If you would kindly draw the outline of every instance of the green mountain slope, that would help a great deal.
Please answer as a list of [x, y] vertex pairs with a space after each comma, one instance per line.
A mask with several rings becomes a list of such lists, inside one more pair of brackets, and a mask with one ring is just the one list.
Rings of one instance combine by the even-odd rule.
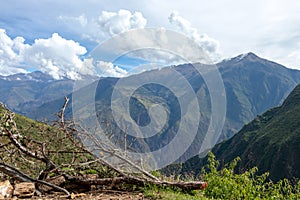
[[[221, 162], [221, 164], [227, 163], [239, 155], [241, 161], [238, 166], [239, 172], [241, 172], [254, 166], [258, 166], [259, 172], [260, 174], [269, 170], [271, 179], [276, 181], [285, 178], [300, 178], [300, 94], [300, 85], [298, 85], [286, 99], [280, 107], [273, 108], [256, 118], [251, 122], [244, 126], [234, 137], [215, 146], [212, 151]], [[192, 158], [183, 164], [182, 173], [194, 171], [197, 175], [200, 171], [201, 167], [205, 164], [206, 158], [201, 159], [197, 156]]]
[[[38, 122], [21, 115], [13, 113], [9, 110], [0, 102], [0, 162], [13, 166], [19, 169], [32, 177], [37, 177], [41, 171], [46, 169], [45, 163], [31, 157], [26, 154], [16, 147], [7, 136], [7, 130], [10, 130], [12, 134], [14, 134], [20, 144], [24, 147], [37, 155], [44, 156], [42, 152], [42, 143], [44, 143], [44, 151], [48, 158], [52, 160], [57, 166], [67, 166], [72, 162], [76, 163], [81, 162], [85, 162], [94, 157], [89, 153], [85, 152], [77, 155], [76, 152], [82, 152], [81, 143], [74, 137], [56, 126], [51, 126], [44, 123]], [[15, 123], [17, 128], [13, 124]], [[0, 174], [1, 177], [4, 174]], [[13, 121], [9, 120], [12, 118]]]

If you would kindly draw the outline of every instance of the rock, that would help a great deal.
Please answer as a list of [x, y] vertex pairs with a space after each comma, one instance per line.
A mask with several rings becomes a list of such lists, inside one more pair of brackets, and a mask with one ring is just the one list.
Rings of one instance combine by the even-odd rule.
[[6, 198], [10, 198], [12, 194], [13, 188], [9, 181], [7, 179], [6, 181], [0, 182], [0, 199]]
[[87, 195], [85, 193], [81, 193], [77, 194], [71, 193], [71, 197], [69, 198], [74, 199], [79, 198], [83, 198]]
[[99, 178], [98, 174], [86, 174], [85, 173], [84, 178], [91, 179], [95, 179]]
[[21, 182], [23, 183], [19, 183], [15, 185], [13, 193], [13, 196], [15, 196], [19, 198], [28, 198], [33, 196], [35, 191], [35, 187], [34, 183], [26, 182]]

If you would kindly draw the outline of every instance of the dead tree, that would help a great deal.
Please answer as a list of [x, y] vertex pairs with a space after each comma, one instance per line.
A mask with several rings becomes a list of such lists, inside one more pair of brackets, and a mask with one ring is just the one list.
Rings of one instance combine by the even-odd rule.
[[[57, 126], [51, 128], [45, 124], [39, 126], [40, 131], [40, 135], [36, 138], [29, 134], [26, 135], [20, 132], [18, 127], [14, 119], [15, 115], [6, 108], [0, 120], [0, 156], [2, 156], [0, 160], [0, 171], [8, 176], [21, 181], [25, 181], [34, 182], [37, 186], [41, 185], [45, 185], [56, 190], [63, 192], [69, 196], [70, 192], [62, 186], [53, 184], [47, 181], [50, 175], [63, 176], [66, 182], [70, 182], [85, 186], [98, 185], [106, 185], [110, 186], [123, 183], [140, 186], [147, 184], [151, 184], [161, 187], [167, 186], [180, 188], [184, 190], [200, 190], [207, 187], [207, 183], [201, 181], [187, 182], [170, 182], [161, 180], [154, 176], [149, 172], [145, 170], [117, 150], [112, 149], [87, 131], [73, 123], [65, 120], [64, 113], [69, 99], [65, 96], [65, 102], [59, 115], [60, 120]], [[115, 157], [133, 169], [134, 173], [120, 170], [106, 161], [105, 156]], [[101, 169], [109, 170], [108, 177], [103, 177], [89, 178], [81, 174], [83, 170], [97, 169]], [[94, 150], [103, 152], [104, 157], [92, 155], [90, 147], [83, 145], [82, 141], [78, 139], [78, 136], [89, 140], [93, 145]], [[32, 171], [27, 172], [20, 169], [25, 165], [32, 166], [41, 165], [36, 173], [36, 178], [32, 178]], [[17, 158], [21, 165], [15, 165]], [[22, 132], [30, 132], [30, 128], [28, 128]], [[59, 144], [50, 144], [54, 141]], [[52, 130], [47, 133], [47, 129]], [[52, 134], [50, 137], [46, 134]], [[56, 131], [53, 132], [52, 128]], [[57, 139], [52, 141], [53, 138]]]

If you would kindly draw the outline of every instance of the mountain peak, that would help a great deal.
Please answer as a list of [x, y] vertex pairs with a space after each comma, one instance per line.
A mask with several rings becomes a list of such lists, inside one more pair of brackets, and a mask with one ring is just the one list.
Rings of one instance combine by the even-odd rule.
[[257, 55], [251, 52], [249, 52], [247, 53], [238, 55], [238, 56], [232, 59], [237, 60], [243, 60], [244, 59], [251, 60], [259, 58]]
[[231, 61], [238, 62], [242, 60], [255, 60], [261, 58], [259, 57], [255, 54], [253, 52], [249, 52], [247, 53], [241, 54], [237, 56], [227, 59], [225, 59], [221, 62], [223, 62]]

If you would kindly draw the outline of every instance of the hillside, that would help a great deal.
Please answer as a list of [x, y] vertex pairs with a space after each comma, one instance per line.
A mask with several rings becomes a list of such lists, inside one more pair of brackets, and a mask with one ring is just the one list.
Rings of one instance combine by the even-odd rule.
[[[234, 137], [215, 146], [212, 150], [218, 160], [223, 164], [227, 163], [239, 155], [241, 161], [238, 166], [238, 171], [241, 172], [254, 166], [258, 167], [259, 173], [270, 171], [270, 179], [277, 181], [283, 178], [287, 178], [291, 179], [300, 177], [300, 103], [300, 85], [298, 85], [286, 99], [280, 107], [273, 108], [261, 115], [260, 115], [251, 122], [245, 125]], [[206, 163], [206, 158], [201, 159], [196, 156], [183, 164], [181, 173], [185, 173], [193, 171], [197, 174], [199, 173], [201, 168]]]
[[[244, 124], [249, 122], [258, 115], [273, 107], [281, 104], [283, 100], [289, 93], [300, 81], [300, 71], [286, 68], [283, 66], [259, 57], [252, 53], [248, 53], [222, 62], [217, 64], [225, 87], [227, 103], [227, 110], [225, 123], [219, 141], [230, 138], [241, 129]], [[135, 139], [128, 137], [128, 143], [132, 143], [132, 146], [139, 151], [157, 150], [170, 143], [178, 130], [180, 118], [180, 108], [178, 103], [178, 99], [169, 89], [157, 84], [147, 84], [137, 89], [134, 93], [130, 101], [130, 110], [132, 119], [142, 126], [146, 125], [150, 122], [147, 109], [150, 105], [157, 104], [163, 105], [169, 114], [168, 121], [161, 132], [152, 137], [134, 144], [131, 142]], [[203, 138], [203, 134], [207, 133], [211, 110], [210, 94], [204, 81], [197, 71], [189, 63], [171, 68], [165, 68], [127, 77], [126, 80], [138, 80], [140, 76], [150, 77], [157, 73], [164, 79], [168, 79], [173, 80], [168, 75], [172, 69], [178, 70], [189, 83], [197, 95], [200, 109], [200, 119], [198, 133], [190, 147], [180, 159], [182, 161], [198, 154]], [[115, 85], [120, 79], [116, 78], [104, 78], [78, 91], [82, 97], [87, 96], [86, 93], [96, 87], [96, 93], [92, 99], [87, 99], [82, 106], [82, 112], [89, 112], [86, 108], [96, 106], [98, 121], [104, 121], [112, 125], [115, 135], [114, 142], [118, 142], [119, 137], [123, 138], [124, 134], [117, 126], [112, 117], [111, 106], [111, 98]], [[58, 112], [65, 99], [61, 98], [51, 102], [44, 104], [34, 111], [28, 113], [28, 116], [35, 119], [53, 119], [53, 114]], [[68, 116], [72, 117], [71, 103], [66, 111]], [[72, 99], [72, 93], [68, 96]]]
[[[21, 115], [15, 114], [9, 110], [0, 102], [0, 163], [4, 163], [15, 167], [32, 177], [37, 177], [41, 171], [45, 170], [48, 166], [42, 160], [36, 159], [20, 150], [7, 136], [7, 130], [9, 130], [19, 142], [22, 145], [30, 151], [35, 152], [35, 155], [48, 157], [51, 160], [58, 165], [63, 166], [69, 166], [72, 161], [75, 164], [79, 162], [85, 162], [93, 158], [91, 154], [83, 151], [81, 143], [72, 135], [63, 130], [57, 126], [51, 126], [44, 123], [38, 122]], [[77, 152], [82, 152], [79, 154], [75, 153]]]

